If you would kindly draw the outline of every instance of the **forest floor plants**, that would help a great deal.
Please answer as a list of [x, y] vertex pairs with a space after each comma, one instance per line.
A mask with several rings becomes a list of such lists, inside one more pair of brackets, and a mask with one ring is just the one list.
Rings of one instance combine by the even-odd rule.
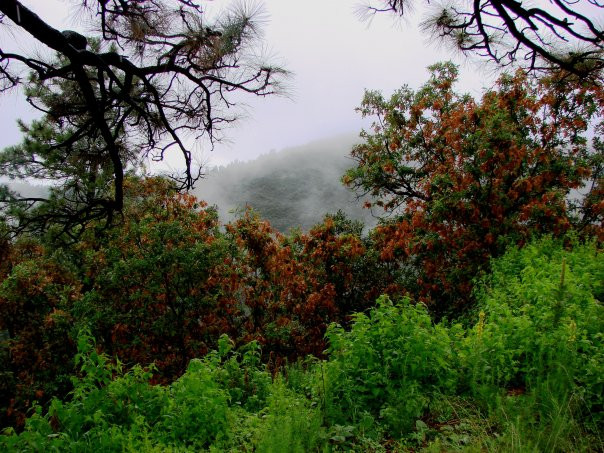
[[493, 272], [478, 284], [476, 315], [461, 322], [433, 322], [424, 305], [381, 297], [373, 309], [355, 316], [349, 331], [334, 325], [327, 332], [330, 346], [326, 360], [310, 359], [273, 371], [261, 362], [261, 345], [255, 341], [237, 349], [225, 335], [219, 340], [217, 349], [201, 359], [192, 360], [184, 376], [168, 386], [150, 384], [150, 371], [137, 366], [125, 373], [120, 364], [97, 352], [92, 338], [84, 332], [79, 338], [76, 362], [80, 365], [70, 400], [54, 400], [46, 413], [36, 407], [21, 434], [8, 430], [0, 439], [0, 449], [8, 451], [101, 451], [324, 452], [418, 452], [462, 451], [467, 452], [595, 452], [603, 450], [604, 310], [602, 306], [604, 258], [596, 244], [543, 238], [519, 250], [513, 248], [492, 264]]

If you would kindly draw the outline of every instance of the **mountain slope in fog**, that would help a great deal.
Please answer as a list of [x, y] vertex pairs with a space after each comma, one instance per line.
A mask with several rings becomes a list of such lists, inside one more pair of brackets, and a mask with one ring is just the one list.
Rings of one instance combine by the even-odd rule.
[[356, 136], [348, 135], [311, 143], [300, 147], [291, 148], [261, 156], [256, 160], [242, 163], [238, 162], [211, 170], [205, 179], [200, 182], [194, 192], [197, 197], [218, 206], [220, 215], [224, 222], [234, 218], [234, 211], [244, 209], [248, 204], [280, 231], [286, 232], [291, 228], [301, 227], [305, 231], [322, 220], [324, 214], [342, 210], [351, 218], [361, 220], [367, 225], [372, 225], [376, 222], [368, 210], [362, 208], [362, 202], [358, 200], [353, 192], [342, 185], [340, 179], [347, 169], [353, 166], [354, 162], [348, 157], [351, 148], [358, 140]]

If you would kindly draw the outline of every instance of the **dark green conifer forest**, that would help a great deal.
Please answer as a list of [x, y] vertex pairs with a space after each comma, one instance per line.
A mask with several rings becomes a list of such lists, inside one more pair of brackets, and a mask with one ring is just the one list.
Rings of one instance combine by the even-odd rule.
[[[333, 179], [295, 163], [289, 170], [241, 177], [232, 193], [254, 194], [259, 204], [221, 220], [220, 205], [209, 204], [192, 188], [201, 175], [185, 137], [192, 132], [213, 143], [233, 117], [227, 116], [231, 93], [266, 96], [280, 92], [287, 70], [276, 65], [256, 64], [245, 55], [258, 32], [254, 8], [241, 6], [209, 24], [200, 3], [188, 0], [80, 0], [91, 35], [56, 30], [18, 0], [0, 0], [0, 26], [20, 27], [55, 53], [43, 62], [33, 52], [16, 54], [0, 49], [0, 87], [4, 91], [18, 86], [42, 115], [31, 123], [21, 122], [22, 143], [0, 150], [0, 175], [13, 181], [0, 188], [0, 441], [1, 451], [146, 452], [598, 452], [604, 450], [604, 95], [601, 56], [604, 34], [594, 17], [602, 6], [592, 1], [589, 15], [565, 0], [555, 2], [554, 11], [523, 7], [523, 2], [484, 0], [465, 12], [452, 3], [428, 22], [425, 31], [456, 42], [463, 52], [503, 66], [498, 82], [478, 97], [458, 91], [458, 66], [448, 61], [433, 64], [427, 80], [416, 90], [406, 85], [387, 95], [377, 89], [359, 93], [358, 114], [372, 121], [349, 151], [349, 166]], [[303, 196], [304, 184], [314, 184], [332, 209], [312, 225], [308, 219], [318, 214], [288, 207]], [[149, 175], [142, 166], [145, 157], [177, 153], [184, 163], [178, 175]], [[351, 218], [339, 201], [349, 189], [377, 217]], [[366, 11], [370, 14], [406, 13], [407, 2], [387, 1]], [[584, 46], [568, 52], [569, 36]], [[234, 179], [228, 167], [212, 176]]]

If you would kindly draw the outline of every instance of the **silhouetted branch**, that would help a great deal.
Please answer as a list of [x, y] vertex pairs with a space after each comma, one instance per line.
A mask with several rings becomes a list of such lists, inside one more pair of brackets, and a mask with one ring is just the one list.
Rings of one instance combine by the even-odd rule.
[[[604, 31], [595, 20], [596, 15], [603, 12], [604, 5], [597, 1], [585, 0], [570, 1], [562, 0], [552, 0], [551, 4], [535, 7], [518, 0], [474, 0], [470, 3], [454, 0], [453, 2], [440, 4], [437, 11], [424, 19], [423, 28], [435, 37], [445, 39], [466, 54], [475, 54], [490, 59], [502, 66], [519, 64], [532, 71], [560, 69], [580, 77], [598, 77], [604, 65]], [[409, 0], [381, 0], [381, 8], [369, 6], [370, 13], [387, 11], [403, 16], [412, 4]]]
[[[5, 24], [7, 19], [58, 54], [59, 58], [46, 63], [32, 55], [0, 49], [0, 91], [25, 83], [16, 70], [20, 67], [28, 69], [34, 74], [28, 83], [43, 86], [50, 94], [42, 101], [34, 96], [28, 96], [29, 102], [44, 113], [48, 119], [63, 128], [61, 138], [51, 147], [68, 155], [76, 142], [86, 137], [94, 137], [97, 155], [111, 166], [113, 177], [113, 193], [87, 202], [107, 209], [106, 216], [110, 217], [123, 206], [123, 181], [127, 166], [132, 163], [132, 154], [163, 159], [166, 152], [175, 149], [179, 151], [185, 165], [178, 180], [181, 189], [191, 189], [202, 172], [193, 168], [193, 160], [188, 141], [190, 133], [199, 138], [204, 135], [213, 143], [219, 126], [235, 120], [219, 106], [230, 107], [229, 92], [238, 91], [263, 96], [280, 92], [279, 79], [287, 73], [283, 69], [245, 60], [249, 45], [258, 35], [254, 9], [227, 13], [213, 25], [207, 25], [201, 7], [195, 2], [187, 0], [82, 0], [81, 5], [89, 15], [90, 23], [102, 38], [87, 38], [73, 31], [58, 31], [17, 0], [1, 0], [0, 5], [0, 25]], [[45, 104], [60, 92], [56, 87], [67, 81], [73, 82], [74, 96], [69, 102], [52, 101], [51, 106]], [[64, 125], [71, 125], [70, 134], [65, 134]]]

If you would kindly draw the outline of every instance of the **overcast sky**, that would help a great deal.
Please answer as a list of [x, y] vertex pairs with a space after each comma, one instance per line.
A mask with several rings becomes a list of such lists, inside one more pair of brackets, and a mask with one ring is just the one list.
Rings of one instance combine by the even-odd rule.
[[[390, 14], [376, 16], [371, 23], [360, 21], [356, 11], [362, 0], [307, 0], [303, 2], [286, 0], [264, 0], [264, 6], [268, 20], [265, 26], [264, 46], [276, 61], [293, 73], [289, 81], [289, 98], [246, 98], [246, 117], [226, 133], [228, 143], [218, 144], [212, 153], [204, 152], [202, 160], [211, 165], [220, 165], [236, 160], [248, 160], [270, 151], [298, 145], [336, 135], [359, 131], [366, 124], [354, 110], [360, 103], [364, 89], [378, 89], [388, 94], [405, 83], [416, 89], [427, 77], [426, 66], [436, 62], [450, 59], [462, 65], [460, 89], [479, 96], [484, 86], [492, 85], [493, 75], [474, 62], [469, 62], [455, 54], [430, 42], [429, 37], [421, 33], [417, 25], [422, 15], [421, 10], [405, 22], [396, 21]], [[33, 117], [19, 92], [0, 96], [0, 123], [2, 130], [0, 141], [2, 147], [20, 141], [15, 119]], [[77, 28], [68, 18], [70, 1], [52, 0], [21, 0], [52, 25], [60, 29]], [[210, 9], [217, 11], [232, 2], [225, 0], [213, 0]], [[3, 33], [0, 39], [5, 43], [11, 36]], [[20, 46], [31, 45], [24, 40]]]

